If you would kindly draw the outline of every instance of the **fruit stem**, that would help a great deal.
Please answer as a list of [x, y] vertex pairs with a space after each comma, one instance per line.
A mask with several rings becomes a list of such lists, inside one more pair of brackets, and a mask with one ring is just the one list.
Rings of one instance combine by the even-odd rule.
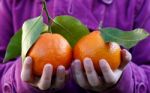
[[52, 33], [51, 24], [52, 19], [51, 18], [49, 15], [48, 10], [46, 5], [46, 1], [44, 0], [42, 0], [43, 8], [46, 13], [46, 14], [48, 18], [48, 32]]

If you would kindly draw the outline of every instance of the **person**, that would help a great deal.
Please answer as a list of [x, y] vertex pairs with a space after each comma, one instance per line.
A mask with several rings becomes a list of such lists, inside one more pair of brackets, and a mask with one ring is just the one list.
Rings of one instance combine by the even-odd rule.
[[[97, 75], [93, 67], [92, 62], [90, 58], [85, 58], [83, 63], [85, 72], [85, 74], [81, 68], [81, 64], [80, 60], [76, 59], [73, 62], [70, 69], [66, 69], [62, 66], [58, 66], [56, 77], [52, 79], [53, 67], [51, 64], [47, 64], [44, 66], [43, 73], [41, 78], [32, 78], [31, 72], [32, 66], [32, 57], [27, 57], [22, 65], [20, 57], [10, 61], [8, 63], [2, 64], [8, 43], [9, 43], [10, 39], [22, 26], [24, 22], [28, 19], [39, 16], [42, 9], [42, 4], [41, 0], [0, 0], [0, 64], [0, 92], [3, 93], [150, 93], [150, 53], [150, 36], [140, 42], [128, 52], [128, 51], [124, 49], [121, 51], [122, 57], [121, 67], [114, 71], [111, 70], [106, 60], [102, 58], [99, 62], [103, 75], [103, 77]], [[137, 28], [143, 28], [150, 33], [150, 0], [46, 0], [49, 12], [51, 17], [53, 18], [60, 15], [69, 15], [73, 16], [77, 18], [87, 26], [91, 31], [97, 28], [101, 20], [103, 23], [103, 27], [113, 27], [121, 29], [127, 31]], [[44, 18], [44, 22], [48, 24], [46, 14], [43, 14]]]

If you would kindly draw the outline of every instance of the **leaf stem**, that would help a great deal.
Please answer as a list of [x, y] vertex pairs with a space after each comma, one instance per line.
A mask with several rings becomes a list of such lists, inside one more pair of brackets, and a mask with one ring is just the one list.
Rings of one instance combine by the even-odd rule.
[[46, 5], [46, 1], [44, 0], [42, 0], [43, 8], [46, 13], [46, 14], [48, 18], [48, 32], [52, 33], [51, 26], [51, 22], [52, 20], [50, 16], [49, 15], [48, 10]]
[[98, 29], [101, 30], [103, 27], [103, 21], [100, 21]]

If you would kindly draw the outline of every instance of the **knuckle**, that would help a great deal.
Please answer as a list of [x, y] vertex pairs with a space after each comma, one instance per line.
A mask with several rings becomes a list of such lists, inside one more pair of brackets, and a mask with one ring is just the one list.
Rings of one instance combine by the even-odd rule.
[[81, 75], [82, 74], [82, 70], [80, 69], [76, 69], [75, 68], [74, 73], [76, 76], [78, 75]]
[[88, 85], [86, 81], [85, 80], [84, 81], [82, 77], [78, 75], [77, 77], [76, 75], [76, 81], [80, 87], [84, 88], [84, 89], [88, 87]]
[[43, 77], [44, 80], [49, 81], [51, 80], [51, 76], [47, 75], [44, 76], [46, 77]]
[[107, 73], [111, 70], [107, 67], [103, 67], [101, 68], [103, 73]]
[[60, 84], [64, 82], [65, 80], [65, 75], [60, 75], [62, 76], [58, 76], [56, 80], [56, 82], [60, 83]]
[[86, 73], [92, 73], [94, 69], [94, 67], [92, 61], [88, 60], [90, 61], [84, 61], [83, 63]]
[[37, 87], [41, 90], [46, 90], [50, 87], [45, 85], [41, 85]]
[[86, 66], [85, 69], [87, 74], [92, 74], [93, 70], [91, 66]]
[[40, 90], [47, 90], [43, 87], [39, 87]]
[[129, 62], [132, 58], [132, 56], [129, 52]]
[[92, 87], [98, 87], [99, 86], [99, 82], [94, 80], [89, 82]]
[[60, 86], [64, 84], [65, 80], [66, 79], [61, 79], [63, 78], [57, 80], [57, 85], [61, 85]]
[[45, 90], [46, 89], [42, 86], [40, 85], [37, 87], [41, 90]]
[[98, 87], [100, 85], [97, 83], [92, 83], [92, 85], [91, 83], [92, 87]]
[[79, 86], [85, 89], [87, 88], [85, 85], [79, 84]]
[[78, 82], [79, 86], [85, 89], [89, 88], [88, 87], [88, 85]]
[[116, 80], [114, 79], [110, 79], [106, 81], [108, 82], [107, 83], [111, 85], [116, 84]]
[[98, 78], [97, 77], [96, 73], [92, 73], [92, 74], [88, 76], [88, 80], [90, 84], [92, 87], [96, 87], [99, 86], [100, 82]]
[[131, 61], [132, 58], [131, 55], [127, 55], [125, 59], [126, 59], [127, 62]]

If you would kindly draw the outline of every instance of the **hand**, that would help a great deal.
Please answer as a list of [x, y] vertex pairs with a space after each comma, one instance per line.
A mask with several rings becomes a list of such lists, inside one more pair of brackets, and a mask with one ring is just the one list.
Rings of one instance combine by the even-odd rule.
[[94, 91], [99, 92], [103, 91], [108, 88], [112, 86], [117, 83], [117, 82], [121, 76], [124, 68], [129, 61], [131, 61], [131, 55], [127, 50], [123, 49], [121, 52], [122, 56], [122, 61], [120, 66], [117, 70], [113, 71], [111, 69], [109, 65], [105, 59], [101, 59], [99, 62], [100, 67], [103, 75], [103, 77], [98, 76], [95, 70], [91, 59], [89, 58], [85, 58], [83, 62], [83, 66], [84, 66], [85, 73], [84, 73], [80, 60], [78, 60], [78, 59], [73, 62], [71, 67], [73, 72], [73, 75], [75, 79], [79, 86], [85, 89]]
[[65, 82], [65, 75], [66, 77], [65, 67], [63, 66], [58, 66], [56, 74], [56, 76], [54, 84], [52, 84], [52, 80], [53, 66], [50, 64], [46, 64], [44, 67], [43, 72], [41, 78], [33, 77], [32, 72], [32, 61], [31, 57], [26, 57], [26, 58], [23, 64], [21, 74], [21, 79], [26, 82], [35, 87], [37, 87], [41, 90], [46, 90], [50, 88], [58, 89], [62, 88]]

